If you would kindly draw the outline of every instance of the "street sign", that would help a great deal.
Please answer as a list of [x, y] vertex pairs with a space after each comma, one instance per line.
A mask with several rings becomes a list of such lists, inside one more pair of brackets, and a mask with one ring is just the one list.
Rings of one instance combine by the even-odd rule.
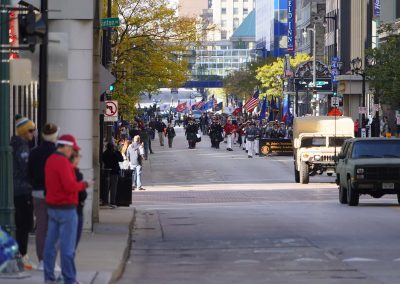
[[119, 18], [117, 17], [113, 17], [115, 18], [105, 18], [101, 19], [101, 26], [102, 28], [109, 27], [118, 27], [120, 24]]
[[[313, 86], [313, 83], [311, 78], [295, 78], [295, 84], [297, 91], [306, 91], [307, 89], [311, 90]], [[316, 87], [317, 91], [332, 91], [332, 85], [331, 78], [317, 78], [316, 81]]]
[[359, 107], [359, 114], [367, 114], [367, 107]]
[[339, 107], [340, 103], [340, 98], [338, 97], [331, 97], [331, 106], [334, 107]]
[[118, 120], [118, 101], [112, 100], [110, 101], [105, 101], [105, 102], [104, 121], [107, 122], [113, 122]]
[[337, 84], [335, 83], [339, 83], [338, 82], [336, 78], [339, 74], [338, 64], [339, 60], [339, 58], [337, 57], [332, 57], [331, 66], [331, 75], [332, 83]]

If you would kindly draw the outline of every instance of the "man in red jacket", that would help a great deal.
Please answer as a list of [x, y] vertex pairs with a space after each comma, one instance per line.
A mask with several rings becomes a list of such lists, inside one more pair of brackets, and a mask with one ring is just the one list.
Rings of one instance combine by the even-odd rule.
[[232, 124], [232, 120], [231, 117], [228, 117], [227, 121], [224, 127], [225, 136], [227, 137], [227, 150], [229, 151], [233, 151], [232, 146], [234, 133], [236, 132], [236, 128], [235, 125]]
[[65, 284], [76, 284], [76, 270], [74, 261], [77, 230], [77, 216], [78, 192], [85, 190], [90, 185], [86, 182], [78, 182], [75, 173], [73, 165], [69, 160], [74, 151], [79, 151], [80, 149], [72, 135], [62, 135], [57, 142], [57, 151], [47, 159], [45, 166], [45, 176], [46, 202], [48, 210], [48, 228], [44, 251], [44, 273], [45, 283], [57, 283], [54, 271], [55, 263], [57, 252], [57, 245], [60, 249], [61, 267], [63, 280]]

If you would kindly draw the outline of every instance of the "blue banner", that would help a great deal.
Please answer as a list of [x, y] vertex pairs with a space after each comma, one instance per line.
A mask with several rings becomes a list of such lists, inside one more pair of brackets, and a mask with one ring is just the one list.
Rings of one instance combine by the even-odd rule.
[[374, 0], [373, 15], [374, 18], [379, 18], [380, 16], [381, 5], [380, 4], [380, 0]]
[[288, 0], [287, 17], [288, 21], [287, 36], [287, 50], [290, 51], [294, 51], [295, 49], [295, 38], [296, 32], [295, 34], [296, 28], [295, 17], [296, 13], [295, 8], [295, 0]]

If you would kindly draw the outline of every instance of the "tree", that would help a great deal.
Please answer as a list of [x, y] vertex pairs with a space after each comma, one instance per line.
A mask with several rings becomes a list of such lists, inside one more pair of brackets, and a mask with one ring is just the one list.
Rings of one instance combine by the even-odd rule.
[[[257, 69], [257, 73], [256, 78], [261, 82], [262, 90], [262, 94], [260, 95], [265, 95], [270, 98], [273, 96], [276, 97], [281, 97], [283, 88], [283, 78], [284, 58], [276, 58], [276, 60]], [[290, 58], [290, 65], [293, 70], [297, 68], [297, 66], [303, 62], [310, 60], [312, 58], [308, 54], [300, 53], [302, 54], [297, 54], [294, 58]]]
[[197, 43], [198, 29], [198, 24], [194, 18], [178, 17], [175, 10], [168, 6], [168, 0], [113, 0], [113, 15], [117, 15], [120, 19], [120, 25], [113, 34], [112, 43], [112, 71], [119, 76], [115, 86], [114, 97], [120, 101], [125, 116], [132, 116], [135, 105], [139, 100], [141, 92], [153, 92], [162, 87], [179, 87], [186, 79], [188, 74], [187, 57], [189, 48]]
[[224, 90], [226, 94], [233, 95], [237, 99], [241, 100], [249, 98], [253, 94], [255, 87], [260, 85], [261, 83], [256, 77], [258, 68], [267, 64], [269, 64], [276, 60], [274, 59], [276, 58], [270, 57], [265, 59], [251, 62], [243, 69], [235, 71], [230, 74], [224, 78]]
[[380, 32], [384, 32], [390, 34], [382, 44], [377, 48], [367, 50], [366, 54], [369, 60], [375, 64], [366, 64], [366, 74], [369, 84], [375, 91], [375, 98], [381, 102], [390, 105], [395, 109], [400, 108], [400, 36], [392, 34], [394, 28], [390, 25], [385, 25], [381, 27]]

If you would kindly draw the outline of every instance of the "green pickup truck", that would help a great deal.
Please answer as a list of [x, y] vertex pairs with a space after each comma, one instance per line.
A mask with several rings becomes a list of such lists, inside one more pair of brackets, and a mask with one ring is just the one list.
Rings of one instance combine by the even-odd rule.
[[368, 194], [375, 198], [379, 198], [386, 194], [396, 194], [400, 204], [400, 139], [372, 138], [365, 139], [359, 138], [346, 140], [343, 145], [341, 151], [337, 157], [336, 176], [336, 182], [339, 187], [339, 199], [340, 203], [356, 207], [359, 203], [359, 198], [361, 194]]

